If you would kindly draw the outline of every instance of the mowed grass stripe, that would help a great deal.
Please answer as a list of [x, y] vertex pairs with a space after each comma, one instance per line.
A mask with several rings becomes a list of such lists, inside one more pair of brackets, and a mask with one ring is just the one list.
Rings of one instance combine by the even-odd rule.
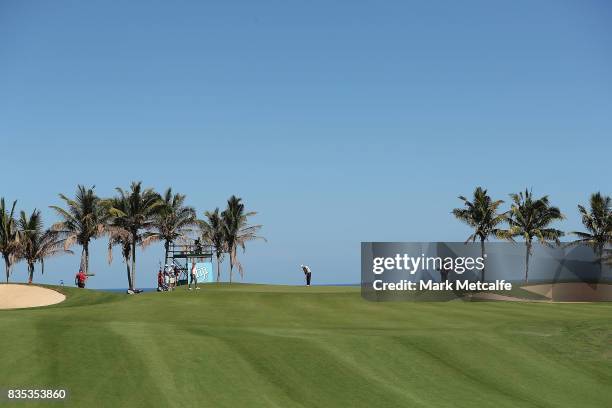
[[558, 304], [499, 302], [406, 302], [378, 303], [361, 300], [358, 288], [313, 287], [309, 288], [255, 285], [206, 285], [198, 292], [151, 293], [135, 296], [62, 288], [69, 298], [64, 303], [45, 308], [0, 312], [1, 347], [5, 355], [0, 373], [0, 384], [19, 386], [65, 386], [73, 393], [67, 406], [176, 406], [221, 407], [250, 406], [462, 407], [602, 407], [612, 400], [612, 304]]

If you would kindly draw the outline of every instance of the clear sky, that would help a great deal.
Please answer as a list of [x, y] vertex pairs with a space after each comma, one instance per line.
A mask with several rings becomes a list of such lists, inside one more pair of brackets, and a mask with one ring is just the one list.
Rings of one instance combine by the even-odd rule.
[[[469, 195], [477, 185], [484, 185], [496, 199], [529, 186], [537, 194], [548, 194], [568, 217], [560, 227], [571, 231], [581, 227], [575, 206], [596, 189], [611, 194], [612, 92], [612, 4], [607, 1], [229, 1], [37, 1], [1, 0], [0, 5], [0, 196], [19, 200], [19, 209], [41, 208], [47, 224], [57, 220], [48, 205], [60, 203], [57, 193], [73, 194], [77, 184], [95, 185], [99, 195], [111, 195], [115, 186], [127, 187], [133, 179], [160, 190], [169, 186], [186, 194], [199, 213], [223, 204], [232, 193], [243, 197], [248, 209], [260, 212], [253, 222], [263, 223], [267, 243], [252, 243], [242, 257], [248, 282], [301, 284], [300, 262], [312, 266], [314, 283], [358, 283], [360, 241], [454, 241], [466, 239], [469, 230], [450, 216], [459, 194]], [[95, 287], [126, 287], [124, 268], [117, 258], [112, 266], [106, 265], [105, 238], [93, 244], [91, 269], [97, 273], [90, 283]], [[78, 256], [64, 256], [49, 261], [43, 282], [71, 281], [78, 266]], [[138, 256], [138, 283], [153, 287], [155, 269], [162, 255], [161, 247], [151, 247]], [[26, 280], [25, 265], [18, 265], [13, 279]]]

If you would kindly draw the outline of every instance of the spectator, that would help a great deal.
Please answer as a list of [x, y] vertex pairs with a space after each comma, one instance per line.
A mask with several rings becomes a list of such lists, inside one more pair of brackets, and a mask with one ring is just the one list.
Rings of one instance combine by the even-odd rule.
[[167, 290], [167, 288], [164, 283], [164, 275], [161, 268], [160, 268], [158, 273], [157, 275], [158, 291], [163, 291]]
[[200, 290], [200, 289], [197, 285], [197, 270], [196, 263], [194, 262], [192, 263], [191, 274], [191, 280], [189, 284], [188, 285], [188, 290], [192, 290], [191, 285], [193, 284], [196, 290]]

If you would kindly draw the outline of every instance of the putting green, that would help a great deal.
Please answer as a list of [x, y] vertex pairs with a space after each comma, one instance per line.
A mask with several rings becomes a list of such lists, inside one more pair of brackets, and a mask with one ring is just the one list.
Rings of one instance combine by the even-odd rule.
[[232, 284], [228, 285], [206, 285], [198, 292], [151, 293], [134, 296], [65, 288], [60, 289], [67, 297], [65, 302], [44, 308], [0, 311], [1, 388], [67, 388], [69, 407], [163, 407], [255, 407], [259, 406], [296, 407], [609, 407], [612, 399], [612, 303], [568, 304], [504, 302], [401, 302], [375, 303], [362, 300], [356, 287], [293, 287]]

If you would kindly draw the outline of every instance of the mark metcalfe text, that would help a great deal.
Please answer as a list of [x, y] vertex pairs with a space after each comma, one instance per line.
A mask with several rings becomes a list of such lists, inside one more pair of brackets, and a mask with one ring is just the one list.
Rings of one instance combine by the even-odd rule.
[[[453, 272], [460, 275], [467, 271], [482, 271], [485, 266], [486, 253], [483, 257], [435, 257], [423, 255], [415, 257], [405, 254], [397, 254], [393, 257], [379, 257], [373, 258], [372, 271], [375, 275], [380, 275], [389, 270], [404, 271], [411, 275], [415, 274], [419, 271], [427, 271], [431, 270]], [[431, 290], [435, 291], [456, 290], [484, 290], [499, 291], [512, 289], [512, 284], [503, 280], [497, 280], [493, 282], [471, 282], [467, 280], [457, 280], [453, 282], [436, 282], [431, 280], [414, 282], [415, 281], [401, 280], [397, 282], [385, 282], [381, 279], [372, 281], [373, 289], [377, 291], [395, 290], [406, 291], [418, 291]]]

